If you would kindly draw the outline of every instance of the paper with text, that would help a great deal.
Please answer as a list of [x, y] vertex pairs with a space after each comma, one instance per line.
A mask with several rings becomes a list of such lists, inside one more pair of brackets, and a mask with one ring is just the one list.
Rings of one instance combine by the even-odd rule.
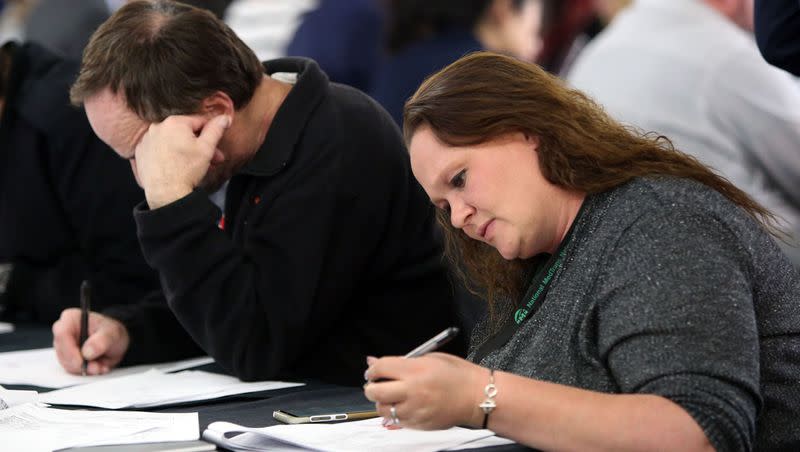
[[503, 437], [497, 436], [493, 436], [489, 437], [483, 438], [470, 442], [454, 447], [445, 450], [451, 451], [456, 450], [463, 450], [479, 448], [485, 448], [506, 445], [515, 444], [515, 442], [509, 439]]
[[[215, 422], [209, 425], [203, 434], [203, 438], [220, 446], [233, 450], [272, 450], [276, 441], [306, 449], [334, 452], [376, 450], [383, 452], [403, 452], [411, 450], [421, 452], [443, 450], [495, 435], [489, 430], [477, 430], [455, 427], [445, 430], [424, 431], [405, 428], [397, 429], [387, 429], [382, 424], [382, 418], [373, 418], [368, 420], [330, 424], [312, 424], [278, 425], [261, 428], [250, 428], [226, 422]], [[242, 435], [226, 438], [235, 432], [242, 432]]]
[[202, 371], [184, 371], [176, 373], [165, 373], [159, 370], [153, 369], [146, 372], [58, 390], [40, 395], [40, 401], [52, 404], [86, 406], [111, 409], [132, 408], [142, 408], [213, 399], [232, 395], [285, 388], [304, 385], [301, 383], [273, 381], [251, 382], [245, 383], [234, 377]]
[[137, 412], [65, 410], [49, 408], [36, 404], [28, 403], [4, 410], [0, 410], [0, 435], [3, 451], [48, 451], [71, 447], [173, 441], [189, 441], [199, 439], [198, 413], [182, 413], [178, 414]]
[[25, 403], [37, 402], [38, 397], [38, 392], [25, 390], [9, 390], [0, 386], [0, 410], [5, 409]]
[[73, 375], [64, 370], [58, 362], [55, 352], [53, 348], [37, 349], [0, 353], [0, 384], [15, 384], [37, 386], [47, 388], [60, 388], [110, 379], [111, 378], [139, 373], [155, 368], [167, 372], [181, 370], [211, 363], [213, 359], [209, 357], [194, 358], [175, 362], [117, 368], [105, 375], [89, 376]]

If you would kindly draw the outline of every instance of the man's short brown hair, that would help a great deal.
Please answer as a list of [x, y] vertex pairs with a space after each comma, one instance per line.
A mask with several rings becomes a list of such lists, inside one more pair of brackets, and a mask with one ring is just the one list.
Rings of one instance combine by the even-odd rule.
[[126, 4], [97, 29], [84, 52], [80, 73], [70, 92], [72, 102], [77, 105], [106, 88], [110, 88], [113, 93], [122, 92], [129, 108], [145, 121], [160, 122], [170, 115], [195, 113], [199, 110], [202, 100], [219, 90], [230, 96], [237, 110], [247, 105], [263, 77], [263, 68], [257, 57], [235, 34], [231, 29], [209, 12], [180, 3], [166, 0], [150, 1], [136, 1]]

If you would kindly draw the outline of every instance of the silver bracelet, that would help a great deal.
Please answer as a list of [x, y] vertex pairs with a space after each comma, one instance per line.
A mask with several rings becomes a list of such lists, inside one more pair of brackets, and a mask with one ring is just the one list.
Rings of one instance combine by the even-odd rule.
[[496, 408], [495, 397], [497, 395], [498, 391], [495, 385], [494, 376], [494, 370], [490, 369], [489, 383], [485, 386], [484, 391], [486, 397], [483, 402], [478, 405], [483, 411], [485, 415], [482, 428], [487, 429], [489, 414]]

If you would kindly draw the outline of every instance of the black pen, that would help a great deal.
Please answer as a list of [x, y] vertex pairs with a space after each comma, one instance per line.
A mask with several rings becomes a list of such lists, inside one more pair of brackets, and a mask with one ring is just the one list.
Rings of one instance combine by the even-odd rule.
[[405, 355], [404, 358], [409, 358], [418, 357], [435, 350], [446, 344], [458, 334], [460, 328], [454, 327], [450, 327], [435, 336]]
[[[84, 344], [88, 337], [88, 321], [91, 308], [91, 285], [88, 280], [84, 280], [81, 284], [80, 291], [80, 296], [81, 316], [80, 323], [79, 344], [81, 351]], [[86, 377], [88, 362], [84, 356], [82, 364], [82, 375]]]

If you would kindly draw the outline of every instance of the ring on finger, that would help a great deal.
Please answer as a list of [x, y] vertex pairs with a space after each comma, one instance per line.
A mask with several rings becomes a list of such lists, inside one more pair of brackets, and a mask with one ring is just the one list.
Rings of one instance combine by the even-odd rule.
[[390, 410], [390, 414], [394, 425], [399, 425], [400, 421], [397, 415], [397, 413], [395, 404], [392, 404]]

